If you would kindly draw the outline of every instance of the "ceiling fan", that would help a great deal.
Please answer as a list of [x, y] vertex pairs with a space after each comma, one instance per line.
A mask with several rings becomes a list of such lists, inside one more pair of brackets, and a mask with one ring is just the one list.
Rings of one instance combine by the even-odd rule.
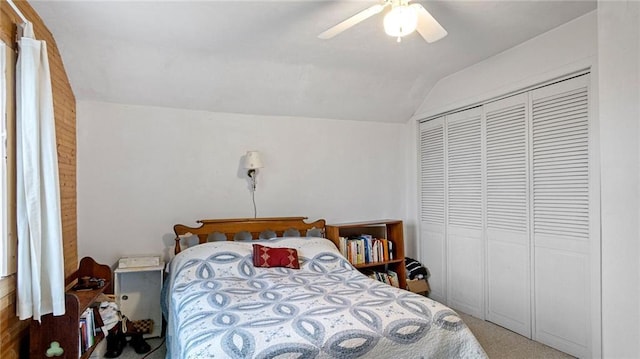
[[439, 40], [447, 35], [447, 32], [427, 10], [420, 4], [416, 3], [409, 5], [410, 0], [386, 0], [381, 4], [374, 5], [341, 22], [318, 35], [319, 39], [329, 39], [337, 35], [368, 18], [381, 12], [390, 5], [391, 9], [384, 17], [384, 28], [386, 33], [391, 36], [396, 37], [398, 42], [405, 36], [416, 30], [427, 42], [432, 43]]

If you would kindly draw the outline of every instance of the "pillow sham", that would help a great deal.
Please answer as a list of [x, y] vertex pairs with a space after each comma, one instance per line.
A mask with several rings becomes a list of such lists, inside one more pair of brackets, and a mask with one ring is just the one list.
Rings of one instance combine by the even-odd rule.
[[253, 244], [253, 263], [255, 267], [263, 267], [267, 268], [272, 267], [284, 267], [294, 269], [299, 269], [300, 267], [297, 250], [292, 248], [285, 248], [287, 247], [280, 248], [263, 246], [259, 244]]

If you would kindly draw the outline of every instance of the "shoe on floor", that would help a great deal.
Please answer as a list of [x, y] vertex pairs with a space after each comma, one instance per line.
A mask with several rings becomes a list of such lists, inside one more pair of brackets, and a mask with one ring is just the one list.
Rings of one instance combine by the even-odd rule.
[[127, 343], [126, 338], [123, 333], [114, 333], [110, 332], [107, 336], [106, 341], [107, 339], [107, 348], [105, 354], [105, 358], [116, 358], [120, 356], [123, 350]]
[[141, 354], [148, 353], [151, 349], [150, 345], [145, 341], [142, 334], [133, 334], [129, 343], [134, 349], [136, 353]]

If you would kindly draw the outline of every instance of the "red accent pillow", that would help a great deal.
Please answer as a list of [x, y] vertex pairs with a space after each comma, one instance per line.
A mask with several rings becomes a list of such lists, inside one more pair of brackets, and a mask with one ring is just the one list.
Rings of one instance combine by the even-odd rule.
[[288, 248], [276, 248], [268, 247], [257, 244], [253, 244], [253, 263], [255, 267], [283, 267], [295, 269], [299, 269], [300, 268], [296, 249]]

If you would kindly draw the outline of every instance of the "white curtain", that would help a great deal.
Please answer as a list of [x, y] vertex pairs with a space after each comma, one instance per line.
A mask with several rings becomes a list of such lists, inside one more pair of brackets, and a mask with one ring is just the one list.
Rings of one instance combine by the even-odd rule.
[[45, 314], [63, 315], [65, 311], [64, 290], [64, 267], [57, 154], [52, 94], [46, 43], [35, 39], [31, 23], [24, 23], [22, 27], [22, 36], [19, 41], [19, 53], [16, 68], [16, 93], [17, 201], [18, 253], [17, 294], [17, 314], [21, 320], [31, 317], [37, 321]]

